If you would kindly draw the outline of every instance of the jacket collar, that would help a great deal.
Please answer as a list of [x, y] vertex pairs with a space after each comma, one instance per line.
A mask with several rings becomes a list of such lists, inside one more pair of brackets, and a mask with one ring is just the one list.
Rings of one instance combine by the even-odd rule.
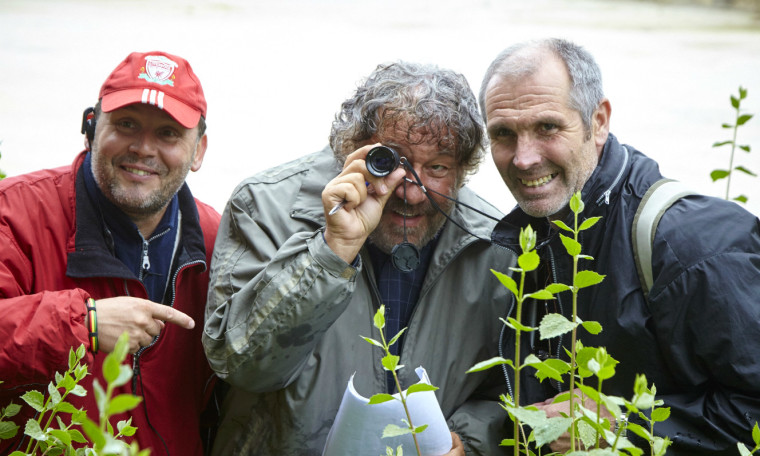
[[[631, 151], [619, 143], [613, 134], [609, 134], [608, 138], [604, 146], [600, 161], [590, 177], [584, 185], [581, 194], [584, 205], [583, 219], [593, 216], [603, 216], [610, 205], [618, 196], [623, 182], [631, 167]], [[493, 242], [514, 249], [519, 253], [519, 230], [529, 224], [538, 232], [538, 246], [544, 240], [551, 238], [556, 231], [551, 231], [548, 219], [531, 217], [518, 206], [499, 222], [492, 235]], [[569, 227], [573, 225], [574, 214], [570, 213], [564, 221]]]
[[[67, 276], [76, 278], [97, 277], [109, 277], [135, 279], [134, 274], [116, 258], [113, 252], [113, 239], [108, 233], [96, 204], [90, 197], [85, 187], [83, 165], [86, 150], [75, 159], [74, 166], [76, 170], [75, 189], [76, 212], [75, 216], [76, 224], [74, 250], [68, 252]], [[177, 264], [202, 263], [205, 271], [206, 265], [206, 257], [202, 231], [200, 226], [199, 217], [195, 201], [186, 182], [177, 193], [180, 210], [182, 214], [181, 237], [181, 248]]]

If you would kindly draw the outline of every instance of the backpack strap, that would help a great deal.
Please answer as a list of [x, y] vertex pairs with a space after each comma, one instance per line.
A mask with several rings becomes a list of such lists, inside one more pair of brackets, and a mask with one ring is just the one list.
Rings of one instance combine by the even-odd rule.
[[632, 238], [634, 257], [643, 292], [646, 299], [649, 300], [648, 295], [653, 283], [652, 260], [652, 246], [657, 226], [663, 214], [677, 200], [684, 196], [698, 194], [681, 183], [670, 179], [661, 179], [653, 184], [644, 195], [639, 205], [632, 224]]

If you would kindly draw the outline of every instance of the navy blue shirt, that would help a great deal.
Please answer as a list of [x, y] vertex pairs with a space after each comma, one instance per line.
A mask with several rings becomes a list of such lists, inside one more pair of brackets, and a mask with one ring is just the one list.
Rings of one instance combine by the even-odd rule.
[[145, 240], [137, 227], [127, 215], [107, 199], [98, 186], [93, 175], [91, 161], [91, 153], [87, 153], [84, 163], [84, 181], [89, 196], [95, 202], [103, 221], [107, 237], [110, 237], [112, 251], [117, 258], [128, 267], [145, 286], [150, 300], [159, 303], [164, 303], [169, 282], [174, 255], [179, 241], [178, 237], [180, 218], [178, 199], [176, 195], [171, 199], [164, 215], [150, 238]]

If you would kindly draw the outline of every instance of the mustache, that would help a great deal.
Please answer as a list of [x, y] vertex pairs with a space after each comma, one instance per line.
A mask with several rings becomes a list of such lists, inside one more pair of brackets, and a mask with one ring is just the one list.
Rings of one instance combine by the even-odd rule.
[[439, 213], [427, 199], [422, 202], [415, 205], [405, 203], [403, 199], [394, 195], [390, 197], [385, 206], [383, 212], [393, 212], [404, 213], [410, 216], [431, 215]]

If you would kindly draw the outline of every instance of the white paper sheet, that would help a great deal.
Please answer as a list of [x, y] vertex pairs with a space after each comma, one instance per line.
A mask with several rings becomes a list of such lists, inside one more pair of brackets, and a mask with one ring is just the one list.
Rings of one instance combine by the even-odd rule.
[[[411, 434], [388, 438], [382, 438], [384, 428], [389, 424], [406, 427], [402, 421], [406, 416], [400, 400], [394, 400], [379, 404], [369, 405], [369, 399], [358, 394], [354, 388], [352, 375], [349, 381], [334, 423], [331, 429], [322, 456], [385, 456], [387, 447], [395, 449], [402, 444], [405, 456], [417, 455]], [[416, 436], [423, 456], [440, 456], [450, 451], [452, 444], [450, 432], [434, 393], [434, 391], [412, 393], [407, 399], [413, 426], [418, 427], [426, 423], [429, 427]], [[430, 384], [425, 368], [419, 367], [415, 371], [420, 379], [420, 383]]]

